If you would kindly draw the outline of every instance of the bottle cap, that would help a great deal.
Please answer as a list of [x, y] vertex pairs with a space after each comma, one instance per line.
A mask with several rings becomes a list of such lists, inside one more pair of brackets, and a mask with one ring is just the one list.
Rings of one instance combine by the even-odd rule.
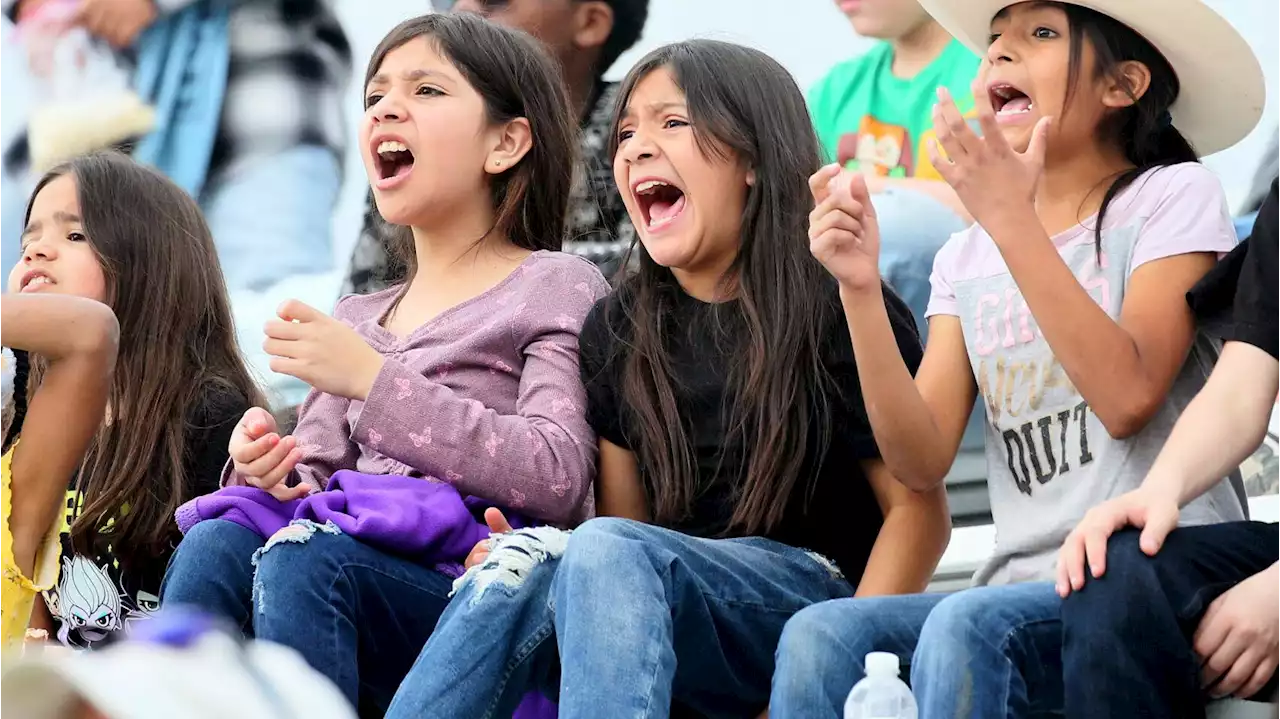
[[866, 675], [871, 676], [898, 676], [900, 668], [900, 661], [898, 656], [892, 653], [880, 652], [872, 652], [867, 655], [865, 659], [865, 665]]

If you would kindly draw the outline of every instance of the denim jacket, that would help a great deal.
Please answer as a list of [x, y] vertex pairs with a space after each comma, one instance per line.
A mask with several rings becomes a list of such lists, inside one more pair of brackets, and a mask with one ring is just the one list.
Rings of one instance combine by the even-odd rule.
[[220, 120], [229, 67], [228, 25], [230, 9], [230, 0], [200, 0], [159, 19], [140, 36], [137, 43], [133, 85], [140, 98], [154, 107], [156, 114], [156, 128], [140, 141], [134, 151], [135, 159], [158, 169], [194, 197], [198, 197], [207, 178]]

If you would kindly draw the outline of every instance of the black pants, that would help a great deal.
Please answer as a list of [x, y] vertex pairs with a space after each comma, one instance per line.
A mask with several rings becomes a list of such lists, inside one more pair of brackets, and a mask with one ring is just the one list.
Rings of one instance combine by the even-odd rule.
[[[1135, 717], [1171, 717], [1203, 719], [1206, 695], [1200, 686], [1200, 661], [1190, 641], [1205, 611], [1216, 598], [1244, 580], [1278, 562], [1279, 525], [1256, 522], [1236, 522], [1222, 524], [1182, 528], [1173, 531], [1156, 557], [1149, 557], [1139, 548], [1139, 532], [1131, 530], [1116, 534], [1109, 541], [1105, 576], [1089, 580], [1082, 591], [1073, 593], [1062, 605], [1065, 713], [1070, 718]], [[1262, 695], [1269, 696], [1275, 691], [1275, 675]]]

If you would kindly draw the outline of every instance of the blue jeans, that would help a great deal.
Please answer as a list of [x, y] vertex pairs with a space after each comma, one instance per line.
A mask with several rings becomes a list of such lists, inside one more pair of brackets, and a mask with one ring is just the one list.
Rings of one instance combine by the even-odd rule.
[[[1220, 524], [1179, 528], [1171, 533], [1159, 553], [1151, 558], [1141, 551], [1137, 530], [1115, 534], [1108, 543], [1106, 572], [1101, 579], [1090, 579], [1081, 591], [1072, 593], [1063, 604], [1063, 666], [1067, 717], [1169, 717], [1204, 719], [1206, 695], [1199, 682], [1200, 662], [1190, 640], [1209, 605], [1223, 593], [1249, 577], [1270, 567], [1278, 559], [1277, 542], [1280, 535], [1277, 525], [1258, 522], [1233, 522]], [[1262, 696], [1269, 697], [1275, 692], [1275, 674]]]
[[770, 709], [771, 719], [840, 717], [849, 691], [864, 675], [863, 661], [869, 652], [892, 652], [900, 657], [917, 701], [921, 718], [988, 718], [1057, 715], [1062, 703], [1060, 602], [1051, 583], [1032, 583], [994, 587], [979, 587], [948, 595], [914, 595], [864, 598], [823, 603], [801, 611], [788, 624], [779, 643]]
[[814, 554], [760, 538], [712, 540], [618, 518], [597, 518], [567, 536], [548, 529], [518, 532], [496, 545], [487, 563], [467, 574], [438, 627], [392, 704], [388, 719], [425, 716], [470, 718], [509, 717], [526, 690], [538, 687], [559, 698], [561, 719], [584, 717], [666, 717], [674, 703], [709, 717], [754, 715], [766, 706], [775, 645], [787, 619], [802, 607], [831, 598], [849, 596], [852, 588], [829, 563]]
[[[451, 580], [438, 572], [372, 548], [334, 529], [292, 525], [266, 543], [255, 533], [231, 522], [212, 519], [195, 525], [180, 544], [171, 561], [161, 592], [161, 602], [193, 605], [235, 621], [258, 638], [289, 646], [303, 655], [312, 666], [333, 681], [362, 716], [381, 716], [433, 629], [446, 604]], [[251, 560], [257, 556], [256, 574]]]
[[913, 190], [891, 188], [872, 196], [882, 236], [879, 264], [882, 277], [898, 293], [911, 309], [923, 340], [927, 333], [927, 324], [924, 317], [931, 294], [931, 277], [935, 256], [952, 234], [965, 229], [966, 223], [950, 208], [927, 195]]

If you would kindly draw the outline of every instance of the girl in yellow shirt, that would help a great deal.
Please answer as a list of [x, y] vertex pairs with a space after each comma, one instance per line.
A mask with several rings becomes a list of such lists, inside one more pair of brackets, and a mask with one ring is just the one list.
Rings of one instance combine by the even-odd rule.
[[[57, 577], [58, 525], [54, 522], [63, 504], [68, 480], [75, 473], [103, 418], [117, 351], [119, 325], [108, 306], [85, 298], [41, 292], [46, 283], [33, 281], [19, 294], [6, 294], [0, 304], [0, 344], [5, 348], [3, 361], [4, 381], [2, 509], [2, 584], [0, 588], [0, 642], [5, 647], [24, 637], [36, 593], [51, 586]], [[26, 353], [40, 357], [42, 376], [37, 393], [26, 403]]]

